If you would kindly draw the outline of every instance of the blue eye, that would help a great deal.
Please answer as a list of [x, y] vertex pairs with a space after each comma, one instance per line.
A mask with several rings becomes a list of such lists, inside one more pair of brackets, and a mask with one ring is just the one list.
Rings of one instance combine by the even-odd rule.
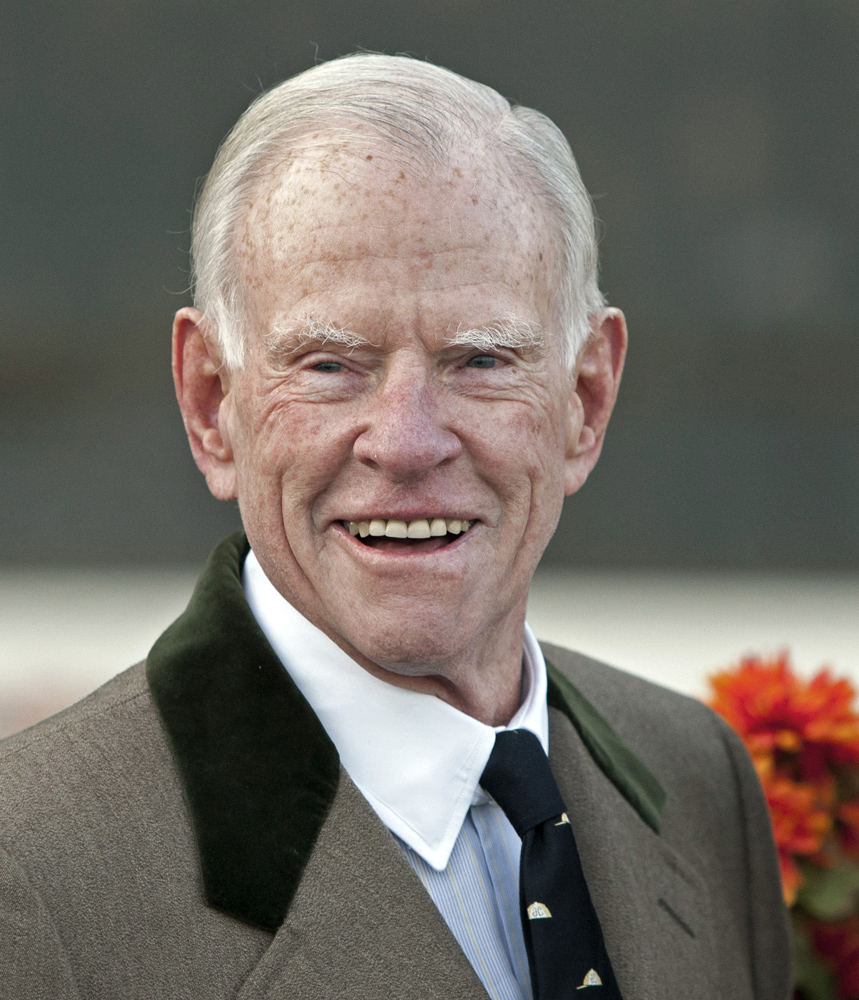
[[331, 361], [321, 362], [313, 366], [313, 370], [319, 371], [325, 373], [338, 373], [343, 370], [343, 366], [339, 363]]
[[498, 359], [490, 355], [478, 355], [471, 358], [467, 361], [466, 366], [475, 368], [488, 369], [495, 367]]

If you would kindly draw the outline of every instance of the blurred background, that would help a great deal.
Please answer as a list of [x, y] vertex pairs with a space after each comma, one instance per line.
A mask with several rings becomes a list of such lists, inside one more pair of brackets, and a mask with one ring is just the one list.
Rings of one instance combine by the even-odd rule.
[[536, 583], [531, 618], [539, 632], [691, 693], [703, 693], [705, 673], [747, 652], [790, 647], [802, 669], [823, 663], [859, 678], [859, 130], [859, 5], [853, 0], [653, 0], [637, 6], [610, 0], [380, 0], [371, 4], [324, 0], [129, 0], [125, 3], [10, 0], [0, 8], [0, 697], [0, 732], [13, 730], [61, 706], [139, 658], [185, 603], [197, 570], [215, 541], [238, 525], [236, 506], [212, 500], [190, 457], [170, 385], [168, 340], [172, 313], [186, 301], [188, 232], [194, 193], [225, 133], [259, 91], [322, 60], [362, 48], [429, 58], [550, 115], [568, 135], [601, 219], [602, 288], [628, 314], [631, 347], [619, 404], [601, 462], [583, 491], [570, 501]]

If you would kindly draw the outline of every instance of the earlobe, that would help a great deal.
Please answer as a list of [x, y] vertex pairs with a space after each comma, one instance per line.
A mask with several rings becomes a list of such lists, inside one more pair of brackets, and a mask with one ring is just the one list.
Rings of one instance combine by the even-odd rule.
[[627, 348], [627, 330], [624, 315], [619, 309], [608, 308], [591, 317], [592, 335], [579, 354], [575, 368], [567, 446], [565, 472], [565, 495], [571, 495], [581, 488], [599, 458], [608, 424], [617, 396]]
[[226, 500], [236, 498], [235, 466], [229, 428], [231, 407], [229, 379], [216, 345], [207, 330], [204, 318], [198, 310], [187, 307], [177, 311], [173, 326], [173, 372], [175, 389], [195, 463], [205, 477], [210, 490], [216, 498]]

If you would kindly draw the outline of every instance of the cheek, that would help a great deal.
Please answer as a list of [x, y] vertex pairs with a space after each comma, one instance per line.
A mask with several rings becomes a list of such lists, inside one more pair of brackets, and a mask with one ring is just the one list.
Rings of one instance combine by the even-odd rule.
[[249, 449], [245, 469], [248, 484], [276, 501], [285, 511], [300, 506], [306, 510], [325, 491], [350, 455], [349, 437], [338, 431], [337, 425], [325, 407], [292, 404], [273, 409], [258, 420], [252, 433], [248, 438]]
[[491, 480], [496, 491], [511, 502], [525, 503], [530, 507], [545, 504], [545, 493], [557, 492], [561, 504], [563, 495], [564, 459], [564, 436], [560, 426], [559, 415], [544, 407], [530, 406], [518, 406], [514, 408], [500, 407], [479, 423], [479, 436], [472, 439], [474, 444], [471, 450], [477, 460], [478, 465]]
[[537, 514], [541, 523], [545, 519], [551, 522], [553, 530], [562, 509], [565, 492], [565, 469], [566, 435], [561, 407], [546, 406], [534, 410], [529, 421], [522, 431], [522, 448], [527, 454], [532, 493], [530, 501], [532, 516]]
[[293, 447], [295, 439], [288, 433], [287, 424], [281, 412], [271, 409], [265, 410], [260, 405], [242, 408], [237, 413], [233, 428], [234, 449], [238, 483], [239, 500], [244, 510], [251, 504], [256, 508], [271, 504], [269, 498], [276, 489], [284, 468], [290, 468], [294, 463]]

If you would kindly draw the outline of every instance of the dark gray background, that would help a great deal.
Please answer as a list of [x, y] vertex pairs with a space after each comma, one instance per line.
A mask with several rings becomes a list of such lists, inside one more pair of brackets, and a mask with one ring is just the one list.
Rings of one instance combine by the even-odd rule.
[[855, 0], [652, 0], [644, 4], [569, 0], [517, 3], [500, 0], [209, 2], [198, 0], [89, 0], [85, 3], [13, 0], [0, 7], [0, 556], [5, 564], [196, 562], [237, 520], [236, 507], [211, 500], [187, 450], [168, 375], [171, 313], [186, 300], [189, 205], [222, 137], [260, 88], [355, 47], [415, 54], [487, 82], [509, 97], [546, 111], [567, 132], [603, 222], [602, 286], [628, 316], [632, 339], [621, 399], [600, 464], [581, 494], [570, 501], [547, 559], [559, 565], [858, 568], [859, 564], [859, 244], [859, 6]]

